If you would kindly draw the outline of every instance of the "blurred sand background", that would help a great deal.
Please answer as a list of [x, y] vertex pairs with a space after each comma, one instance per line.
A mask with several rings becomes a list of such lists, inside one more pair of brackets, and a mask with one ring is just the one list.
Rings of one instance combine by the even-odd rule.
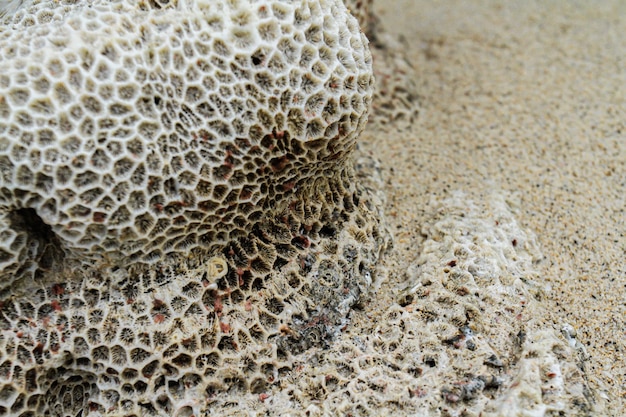
[[537, 266], [550, 322], [556, 330], [567, 323], [573, 326], [588, 355], [585, 365], [591, 388], [607, 401], [605, 414], [626, 415], [626, 1], [532, 1], [450, 0], [446, 1], [378, 0], [375, 6], [386, 30], [405, 39], [414, 77], [420, 108], [418, 119], [406, 129], [389, 129], [389, 135], [364, 136], [364, 151], [381, 159], [386, 188], [388, 216], [395, 235], [395, 246], [387, 261], [392, 279], [417, 258], [423, 237], [420, 233], [429, 200], [461, 191], [476, 201], [493, 190], [517, 201], [517, 222], [536, 234], [544, 259]]

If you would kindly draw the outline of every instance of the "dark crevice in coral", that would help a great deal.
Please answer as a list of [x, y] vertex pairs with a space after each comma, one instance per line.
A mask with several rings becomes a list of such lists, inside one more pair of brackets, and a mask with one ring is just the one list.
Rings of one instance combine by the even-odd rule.
[[21, 208], [12, 211], [9, 215], [9, 219], [11, 228], [16, 231], [25, 233], [29, 240], [29, 246], [35, 250], [34, 258], [40, 270], [46, 271], [59, 266], [62, 262], [65, 256], [60, 240], [49, 225], [44, 222], [34, 209], [30, 208]]

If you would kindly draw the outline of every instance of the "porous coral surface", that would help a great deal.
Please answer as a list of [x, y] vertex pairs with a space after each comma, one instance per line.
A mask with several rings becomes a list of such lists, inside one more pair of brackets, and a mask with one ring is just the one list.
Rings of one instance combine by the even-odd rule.
[[373, 8], [373, 0], [344, 0], [344, 3], [349, 11], [358, 21], [361, 28], [366, 34], [369, 39], [373, 34], [373, 24], [376, 20]]
[[376, 191], [358, 184], [350, 156], [367, 118], [373, 83], [368, 42], [341, 1], [211, 1], [159, 2], [99, 1], [32, 1], [4, 11], [0, 35], [0, 137], [1, 197], [0, 414], [25, 416], [128, 415], [199, 415], [220, 395], [258, 395], [290, 373], [296, 356], [315, 346], [328, 346], [346, 324], [351, 306], [364, 299], [375, 279], [374, 266], [389, 241]]
[[536, 265], [543, 256], [533, 233], [517, 222], [515, 205], [497, 192], [487, 192], [476, 202], [461, 191], [445, 198], [433, 198], [428, 207], [428, 217], [421, 230], [425, 240], [409, 254], [414, 257], [403, 271], [390, 271], [399, 285], [372, 297], [330, 348], [312, 348], [295, 359], [297, 366], [276, 384], [267, 387], [263, 402], [255, 396], [218, 395], [208, 406], [209, 413], [233, 416], [242, 415], [242, 411], [264, 415], [323, 416], [349, 415], [356, 416], [578, 416], [601, 415], [600, 398], [591, 390], [584, 364], [587, 354], [570, 326], [546, 326], [542, 319], [546, 314]]
[[64, 260], [150, 262], [196, 247], [209, 248], [247, 235], [267, 210], [278, 210], [297, 191], [308, 186], [311, 178], [335, 176], [342, 168], [366, 120], [373, 83], [370, 54], [356, 21], [349, 18], [341, 2], [196, 1], [165, 4], [129, 1], [57, 2], [28, 3], [4, 19], [0, 43], [0, 96], [0, 165], [2, 169], [2, 194], [0, 258], [5, 285], [26, 272], [53, 268]]
[[[370, 2], [345, 1], [371, 41], [377, 83], [370, 122], [361, 140], [362, 151], [382, 157], [380, 166], [373, 158], [357, 158], [355, 177], [348, 166], [340, 184], [335, 180], [313, 197], [295, 192], [284, 214], [254, 226], [248, 240], [240, 238], [214, 251], [200, 250], [174, 255], [174, 262], [140, 263], [82, 271], [39, 272], [36, 281], [22, 280], [1, 297], [1, 408], [3, 415], [299, 415], [558, 416], [621, 415], [621, 400], [608, 395], [623, 395], [619, 306], [619, 255], [620, 193], [621, 143], [614, 130], [619, 124], [619, 74], [615, 32], [625, 23], [603, 1], [592, 12], [579, 5], [529, 3], [528, 9], [496, 2], [379, 2], [380, 17], [403, 9], [391, 19], [410, 41], [397, 42], [383, 33], [368, 13]], [[371, 240], [380, 230], [381, 165], [397, 245], [376, 275], [372, 267], [385, 239]], [[292, 261], [262, 273], [258, 257], [241, 254], [284, 254], [289, 237]], [[312, 221], [305, 207], [333, 208], [333, 216], [319, 215]], [[335, 198], [354, 191], [360, 203], [351, 208]], [[14, 13], [23, 1], [0, 2], [0, 13]], [[573, 326], [553, 319], [559, 309], [568, 309]], [[377, 279], [373, 295], [367, 278], [388, 275], [388, 280]], [[311, 224], [323, 224], [318, 235], [307, 231]], [[589, 69], [595, 76], [573, 87]], [[586, 193], [572, 193], [579, 185], [590, 187]], [[21, 225], [38, 218], [26, 215]]]

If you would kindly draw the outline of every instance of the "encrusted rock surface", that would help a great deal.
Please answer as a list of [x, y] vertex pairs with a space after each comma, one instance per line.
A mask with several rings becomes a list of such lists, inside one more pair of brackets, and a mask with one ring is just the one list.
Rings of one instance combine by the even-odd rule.
[[413, 258], [405, 271], [390, 271], [399, 287], [383, 284], [385, 290], [369, 301], [347, 329], [330, 349], [313, 348], [299, 357], [297, 365], [289, 376], [268, 389], [264, 402], [250, 396], [239, 399], [229, 396], [217, 397], [209, 410], [236, 416], [243, 409], [271, 415], [327, 416], [338, 415], [369, 416], [588, 416], [601, 411], [602, 400], [590, 389], [585, 363], [588, 356], [570, 326], [546, 326], [546, 313], [536, 265], [543, 256], [532, 233], [517, 222], [515, 209], [498, 193], [483, 194], [480, 201], [473, 201], [463, 192], [444, 199], [434, 199], [428, 207], [429, 215], [421, 230], [424, 240], [408, 255]]

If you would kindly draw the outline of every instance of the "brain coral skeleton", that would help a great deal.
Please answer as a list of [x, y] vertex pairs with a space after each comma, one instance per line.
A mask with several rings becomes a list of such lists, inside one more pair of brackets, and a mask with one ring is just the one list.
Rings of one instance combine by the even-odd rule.
[[287, 377], [299, 354], [312, 346], [325, 347], [345, 325], [350, 308], [364, 296], [372, 284], [374, 266], [389, 240], [376, 193], [357, 183], [350, 155], [367, 118], [373, 87], [370, 51], [357, 23], [340, 0], [148, 0], [34, 0], [6, 12], [0, 23], [0, 415], [164, 415], [187, 416], [207, 411], [219, 393], [258, 394]]
[[367, 42], [352, 19], [347, 19], [339, 1], [206, 1], [166, 2], [162, 9], [154, 2], [128, 1], [85, 1], [70, 5], [41, 1], [6, 19], [0, 33], [0, 161], [2, 185], [0, 223], [0, 264], [5, 284], [14, 276], [54, 264], [61, 257], [93, 263], [104, 259], [153, 261], [177, 251], [223, 243], [247, 234], [268, 209], [279, 207], [295, 190], [305, 189], [317, 177], [340, 170], [367, 118], [373, 82]]

